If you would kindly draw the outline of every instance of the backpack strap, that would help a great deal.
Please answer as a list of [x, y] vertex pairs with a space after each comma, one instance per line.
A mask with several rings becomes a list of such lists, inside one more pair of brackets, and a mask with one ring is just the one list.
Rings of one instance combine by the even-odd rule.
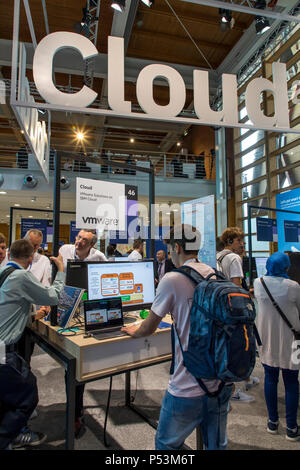
[[173, 272], [179, 272], [183, 274], [187, 277], [196, 285], [198, 284], [205, 279], [199, 272], [187, 265], [184, 265], [179, 268], [173, 270]]
[[7, 278], [11, 273], [17, 269], [17, 268], [13, 266], [10, 266], [2, 272], [0, 276], [0, 287], [1, 287]]
[[221, 256], [219, 258], [217, 255], [217, 260], [221, 267], [223, 259], [228, 255], [232, 253], [232, 252], [233, 251], [229, 250]]
[[213, 398], [218, 396], [224, 387], [225, 386], [225, 382], [221, 381], [219, 385], [217, 390], [213, 392], [209, 392], [209, 391], [204, 383], [201, 378], [196, 378], [197, 381], [200, 386], [205, 393], [209, 398]]

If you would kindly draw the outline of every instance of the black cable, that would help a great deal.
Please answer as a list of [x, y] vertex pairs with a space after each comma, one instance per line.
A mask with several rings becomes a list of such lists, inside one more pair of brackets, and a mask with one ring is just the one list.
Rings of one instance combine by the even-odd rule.
[[110, 403], [111, 394], [112, 386], [112, 381], [113, 377], [111, 375], [110, 378], [110, 385], [107, 402], [106, 409], [105, 419], [104, 426], [104, 443], [105, 447], [109, 447], [111, 445], [107, 443], [106, 436], [106, 431], [108, 415]]

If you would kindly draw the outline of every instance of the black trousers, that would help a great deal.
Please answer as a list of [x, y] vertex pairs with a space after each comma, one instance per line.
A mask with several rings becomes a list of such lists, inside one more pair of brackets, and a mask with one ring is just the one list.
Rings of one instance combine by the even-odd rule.
[[28, 365], [14, 352], [10, 352], [6, 354], [6, 364], [0, 364], [0, 449], [5, 449], [13, 440], [19, 434], [21, 430], [26, 424], [33, 411], [36, 407], [38, 403], [38, 391], [36, 382], [36, 378], [30, 370]]
[[31, 339], [29, 345], [29, 349], [28, 354], [29, 352], [29, 357], [26, 358], [26, 331], [25, 329], [20, 338], [16, 344], [15, 347], [16, 352], [25, 360], [27, 360], [30, 365], [31, 358], [34, 350], [34, 346], [35, 344]]

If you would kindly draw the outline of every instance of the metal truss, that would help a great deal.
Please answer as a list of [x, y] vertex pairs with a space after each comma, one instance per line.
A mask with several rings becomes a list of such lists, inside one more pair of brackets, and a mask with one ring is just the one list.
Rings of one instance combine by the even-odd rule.
[[[273, 32], [273, 33], [269, 35], [263, 45], [255, 51], [254, 55], [243, 65], [237, 73], [238, 86], [240, 87], [255, 74], [258, 69], [261, 68], [263, 59], [272, 54], [272, 53], [279, 45], [283, 45], [289, 38], [294, 31], [296, 26], [298, 25], [298, 22], [294, 22], [282, 21]], [[215, 98], [211, 105], [212, 109], [216, 110], [220, 109], [222, 102], [222, 87], [220, 84]], [[292, 16], [300, 15], [300, 0], [297, 5], [288, 13]]]
[[[98, 34], [98, 26], [100, 10], [100, 6], [101, 0], [87, 0], [86, 7], [86, 22], [82, 29], [82, 33], [96, 46]], [[84, 80], [85, 85], [91, 88], [93, 87], [93, 83], [95, 67], [95, 58], [90, 58], [85, 61]]]

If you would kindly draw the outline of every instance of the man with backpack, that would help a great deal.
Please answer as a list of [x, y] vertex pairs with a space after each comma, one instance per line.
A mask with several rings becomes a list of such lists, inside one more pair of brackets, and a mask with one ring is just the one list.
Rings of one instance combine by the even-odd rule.
[[[135, 338], [152, 335], [155, 331], [163, 317], [170, 312], [175, 326], [172, 330], [173, 358], [169, 383], [162, 404], [157, 432], [155, 445], [157, 450], [174, 450], [181, 449], [185, 440], [197, 426], [201, 426], [205, 448], [209, 450], [226, 450], [227, 440], [226, 432], [228, 405], [233, 387], [232, 382], [224, 383], [216, 377], [208, 380], [202, 377], [202, 386], [187, 368], [183, 356], [189, 345], [191, 306], [192, 308], [195, 288], [195, 283], [181, 272], [173, 271], [166, 274], [159, 284], [150, 313], [140, 326], [127, 326], [122, 329]], [[205, 278], [210, 274], [214, 277], [214, 270], [209, 266], [198, 261], [198, 254], [200, 246], [201, 235], [195, 228], [189, 225], [180, 225], [172, 228], [165, 239], [169, 249], [172, 261], [176, 268], [185, 267], [190, 267]], [[199, 357], [196, 363], [205, 362], [204, 356], [209, 348], [205, 348], [204, 355]]]
[[[229, 227], [223, 231], [220, 240], [223, 245], [223, 249], [217, 253], [217, 267], [225, 276], [229, 280], [238, 286], [248, 289], [247, 288], [244, 277], [242, 258], [245, 246], [244, 237], [245, 236], [242, 230], [237, 227]], [[232, 395], [231, 400], [233, 401], [247, 403], [254, 401], [254, 397], [245, 393], [241, 389], [236, 389]], [[252, 375], [245, 383], [245, 389], [248, 390], [253, 386], [259, 384], [259, 379]]]

